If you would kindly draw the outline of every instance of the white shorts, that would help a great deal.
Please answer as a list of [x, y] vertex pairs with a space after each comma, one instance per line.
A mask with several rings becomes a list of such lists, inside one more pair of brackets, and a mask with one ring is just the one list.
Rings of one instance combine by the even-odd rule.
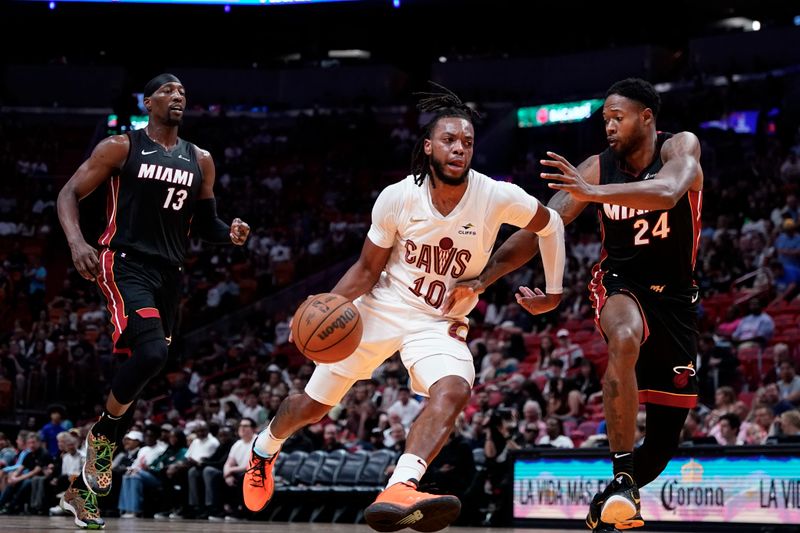
[[441, 378], [453, 375], [462, 377], [472, 386], [475, 377], [473, 358], [465, 341], [468, 327], [465, 323], [442, 317], [428, 315], [405, 305], [380, 302], [369, 296], [365, 296], [353, 302], [359, 310], [364, 325], [362, 341], [354, 353], [342, 361], [331, 364], [318, 364], [305, 389], [306, 393], [313, 399], [325, 405], [337, 405], [356, 381], [370, 378], [374, 370], [397, 351], [401, 353], [401, 358], [411, 377], [411, 389], [418, 394], [429, 397], [429, 388]]

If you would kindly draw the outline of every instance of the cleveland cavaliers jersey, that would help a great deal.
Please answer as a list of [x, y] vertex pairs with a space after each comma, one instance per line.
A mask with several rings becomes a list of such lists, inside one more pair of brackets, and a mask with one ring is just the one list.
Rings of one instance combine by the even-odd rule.
[[[602, 236], [602, 248], [599, 266], [603, 271], [614, 272], [658, 292], [687, 289], [693, 285], [693, 273], [699, 241], [702, 192], [687, 191], [672, 209], [666, 210], [651, 210], [635, 209], [620, 205], [604, 204], [598, 207]], [[609, 147], [600, 156], [600, 184], [628, 183], [652, 179], [662, 169], [661, 150], [663, 143], [673, 134], [659, 132], [654, 159], [638, 176], [626, 171], [614, 152]]]
[[131, 252], [175, 265], [181, 265], [184, 259], [195, 201], [200, 191], [202, 176], [194, 145], [180, 138], [174, 148], [168, 151], [162, 146], [149, 138], [143, 128], [128, 134], [130, 142], [128, 158], [118, 173], [111, 178], [108, 191], [107, 206], [108, 226], [97, 242], [102, 246], [117, 250]]
[[[372, 224], [367, 237], [377, 246], [393, 250], [378, 282], [369, 294], [385, 302], [392, 302], [440, 317], [442, 306], [449, 290], [460, 281], [473, 279], [481, 273], [490, 256], [501, 224], [506, 223], [519, 227], [525, 227], [536, 213], [538, 202], [516, 185], [497, 181], [470, 169], [466, 191], [457, 206], [446, 216], [441, 215], [433, 205], [430, 193], [430, 180], [425, 180], [422, 186], [416, 186], [413, 175], [384, 189], [379, 196], [372, 211]], [[465, 316], [478, 303], [476, 298], [451, 311], [450, 316], [458, 318]]]

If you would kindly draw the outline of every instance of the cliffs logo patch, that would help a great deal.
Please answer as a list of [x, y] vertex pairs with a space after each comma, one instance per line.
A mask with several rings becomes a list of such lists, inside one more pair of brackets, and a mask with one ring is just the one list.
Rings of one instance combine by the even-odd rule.
[[690, 377], [696, 376], [696, 371], [692, 363], [688, 363], [690, 364], [686, 366], [677, 366], [673, 367], [673, 371], [675, 372], [676, 376], [674, 376], [673, 381], [674, 385], [678, 388], [685, 388], [688, 384]]
[[463, 235], [477, 235], [477, 233], [474, 229], [475, 226], [471, 223], [467, 223], [466, 225], [460, 227], [462, 228], [458, 231], [458, 234]]

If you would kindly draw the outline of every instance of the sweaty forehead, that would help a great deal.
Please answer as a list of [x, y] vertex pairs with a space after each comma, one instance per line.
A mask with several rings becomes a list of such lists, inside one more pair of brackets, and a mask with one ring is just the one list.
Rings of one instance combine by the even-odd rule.
[[603, 110], [604, 113], [617, 111], [628, 112], [637, 112], [642, 108], [642, 104], [639, 102], [617, 94], [612, 94], [607, 97], [604, 103]]
[[185, 91], [184, 87], [181, 83], [177, 82], [167, 82], [158, 87], [154, 93], [155, 94], [166, 88], [171, 91], [175, 89], [182, 90], [180, 91]]
[[433, 131], [434, 135], [448, 133], [456, 135], [474, 136], [474, 130], [472, 124], [466, 119], [458, 117], [445, 117], [440, 119], [439, 119]]

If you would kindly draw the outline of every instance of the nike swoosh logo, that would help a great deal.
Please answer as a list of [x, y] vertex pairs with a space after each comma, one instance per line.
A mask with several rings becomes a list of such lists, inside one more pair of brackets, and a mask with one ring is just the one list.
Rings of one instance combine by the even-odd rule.
[[148, 151], [142, 150], [141, 153], [143, 155], [150, 155], [157, 152], [159, 150]]
[[427, 220], [425, 217], [411, 217], [410, 220], [412, 222], [419, 222]]
[[[631, 455], [630, 453], [616, 454], [615, 452], [614, 458], [617, 459], [625, 457]], [[621, 478], [620, 479], [621, 481]]]
[[186, 161], [190, 161], [190, 159], [183, 156], [182, 155], [178, 155], [178, 158]]
[[699, 294], [695, 294], [692, 296], [691, 303], [696, 303], [699, 297]]

